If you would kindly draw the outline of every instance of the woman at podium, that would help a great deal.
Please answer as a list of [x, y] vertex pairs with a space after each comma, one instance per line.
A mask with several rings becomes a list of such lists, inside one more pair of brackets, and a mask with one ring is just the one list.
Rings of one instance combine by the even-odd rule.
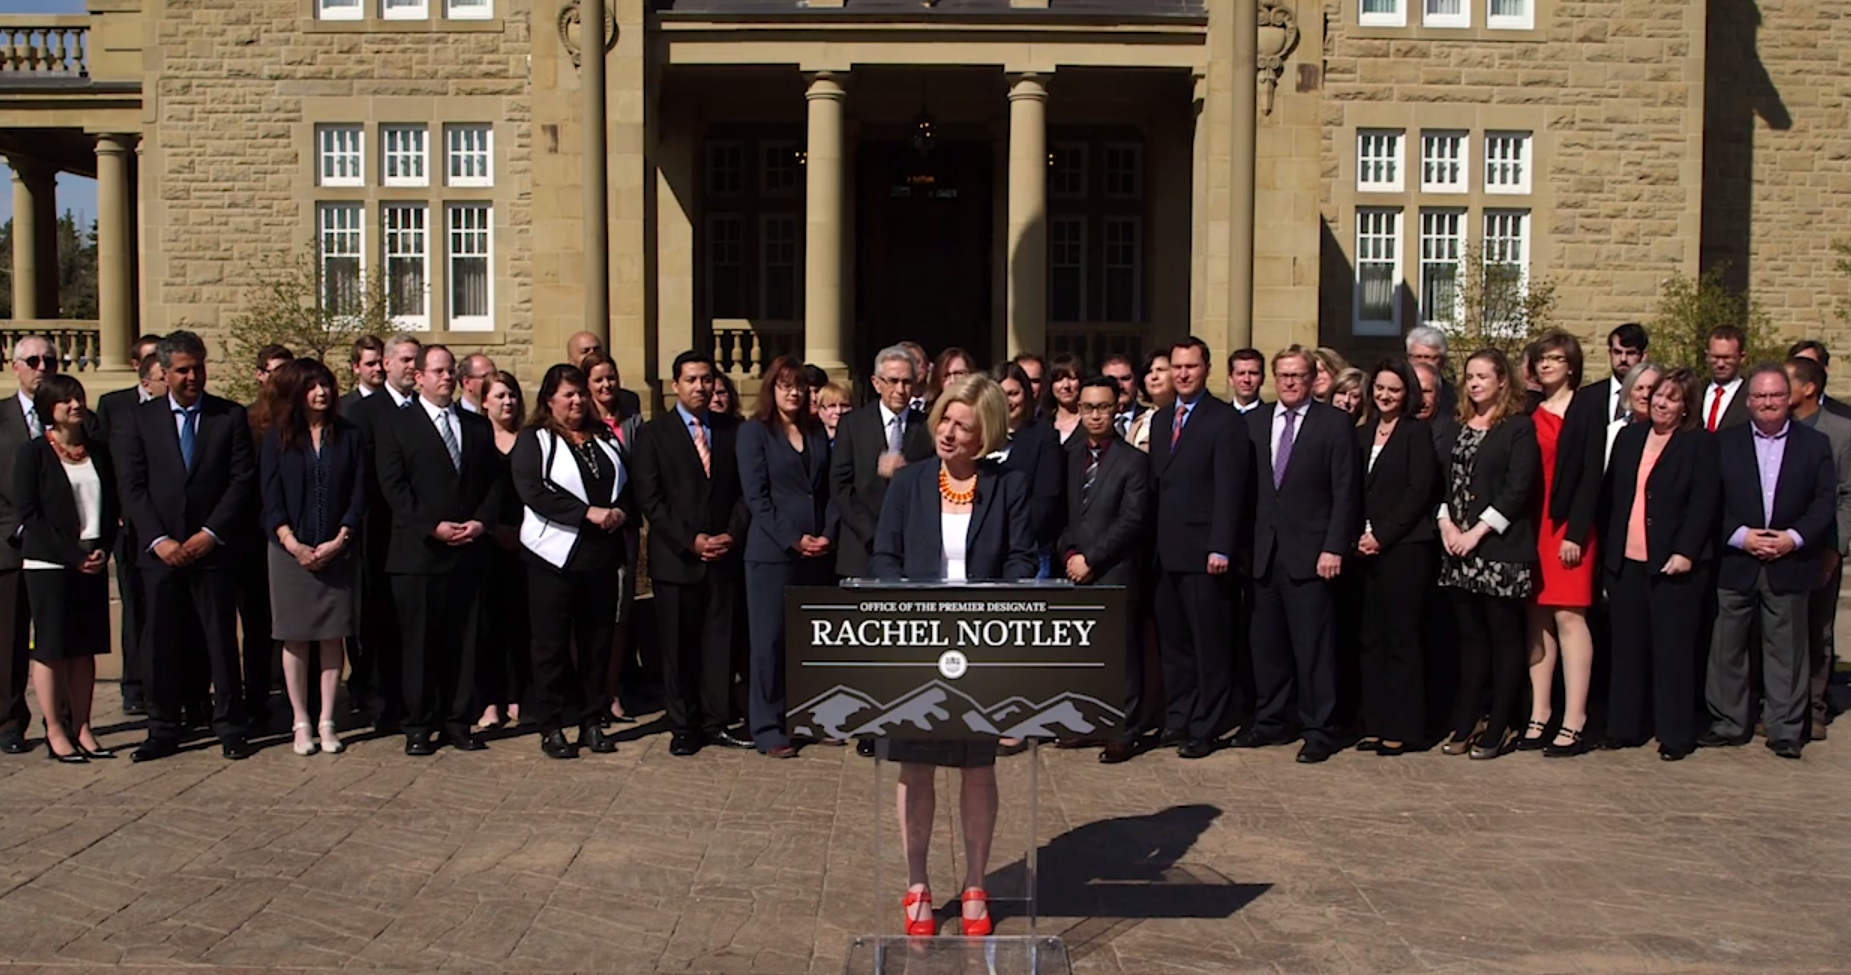
[[[894, 475], [876, 530], [871, 572], [880, 579], [952, 583], [1033, 580], [1037, 565], [1024, 478], [985, 457], [1001, 449], [1007, 439], [1008, 404], [1000, 387], [985, 375], [971, 374], [950, 384], [932, 407], [927, 422], [934, 436], [937, 462], [908, 464]], [[902, 900], [908, 935], [933, 935], [938, 930], [927, 880], [928, 851], [936, 805], [934, 777], [936, 767], [960, 768], [966, 871], [961, 899], [961, 927], [966, 936], [984, 936], [992, 932], [984, 883], [998, 810], [995, 739], [893, 741], [888, 755], [900, 764], [897, 804], [908, 871], [908, 889]]]

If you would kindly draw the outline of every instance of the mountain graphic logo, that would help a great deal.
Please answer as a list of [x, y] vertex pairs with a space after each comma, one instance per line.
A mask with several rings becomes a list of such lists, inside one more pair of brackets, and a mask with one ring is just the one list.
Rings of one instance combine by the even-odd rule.
[[1039, 703], [1017, 696], [986, 706], [946, 682], [934, 679], [890, 701], [881, 702], [859, 690], [841, 684], [788, 711], [794, 736], [845, 738], [859, 735], [926, 737], [936, 734], [1034, 738], [1107, 737], [1124, 727], [1124, 712], [1087, 695], [1065, 693]]

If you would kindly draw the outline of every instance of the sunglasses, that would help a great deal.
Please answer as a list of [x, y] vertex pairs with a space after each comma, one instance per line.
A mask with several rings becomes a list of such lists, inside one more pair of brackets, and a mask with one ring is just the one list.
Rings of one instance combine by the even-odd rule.
[[48, 371], [56, 371], [60, 362], [55, 355], [33, 355], [16, 360], [35, 370], [42, 368]]

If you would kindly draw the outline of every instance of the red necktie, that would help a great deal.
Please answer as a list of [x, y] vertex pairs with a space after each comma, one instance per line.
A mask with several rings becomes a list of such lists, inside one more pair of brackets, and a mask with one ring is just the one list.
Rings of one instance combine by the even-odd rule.
[[1179, 439], [1183, 424], [1187, 414], [1187, 409], [1180, 401], [1177, 406], [1172, 428], [1171, 448], [1175, 447]]
[[1715, 389], [1707, 421], [1707, 430], [1714, 433], [1717, 428], [1722, 399], [1725, 390], [1723, 386], [1718, 385]]

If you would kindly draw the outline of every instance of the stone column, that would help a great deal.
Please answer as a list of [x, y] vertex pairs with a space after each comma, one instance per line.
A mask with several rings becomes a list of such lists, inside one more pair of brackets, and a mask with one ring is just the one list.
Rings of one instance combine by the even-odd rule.
[[1009, 92], [1007, 332], [1007, 354], [1013, 356], [1025, 351], [1044, 352], [1046, 347], [1047, 290], [1047, 227], [1046, 184], [1048, 164], [1045, 75], [1027, 73], [1015, 76]]
[[1257, 0], [1234, 0], [1232, 22], [1233, 67], [1231, 100], [1232, 114], [1232, 149], [1229, 166], [1230, 204], [1229, 276], [1228, 281], [1229, 306], [1228, 337], [1233, 348], [1253, 345], [1253, 286], [1257, 91], [1257, 39], [1258, 11]]
[[131, 241], [134, 230], [130, 202], [130, 154], [135, 135], [106, 135], [96, 137], [98, 211], [97, 224], [99, 336], [99, 360], [101, 368], [111, 370], [134, 368], [129, 359], [133, 349], [135, 323], [132, 305], [134, 269], [131, 265]]
[[55, 197], [55, 169], [39, 160], [13, 156], [8, 162], [12, 172], [13, 212], [14, 216], [12, 246], [13, 254], [12, 293], [14, 319], [48, 319], [58, 317], [58, 297], [57, 232]]
[[607, 197], [605, 45], [604, 40], [605, 0], [580, 0], [580, 29], [582, 106], [581, 114], [584, 130], [582, 218], [585, 256], [585, 329], [598, 336], [607, 350], [611, 349], [610, 314], [609, 217]]
[[806, 206], [804, 308], [804, 344], [806, 360], [828, 372], [834, 378], [845, 379], [849, 371], [846, 358], [851, 343], [845, 327], [843, 280], [845, 191], [845, 164], [844, 125], [846, 93], [838, 74], [826, 71], [812, 74], [806, 94], [808, 122], [806, 168]]

